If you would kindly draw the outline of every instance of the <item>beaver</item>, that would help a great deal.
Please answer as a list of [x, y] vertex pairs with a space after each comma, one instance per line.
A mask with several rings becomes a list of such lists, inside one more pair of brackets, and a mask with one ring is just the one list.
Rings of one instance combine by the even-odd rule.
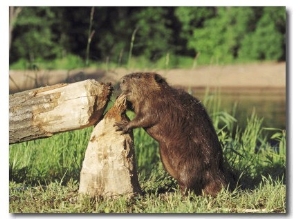
[[200, 101], [183, 90], [171, 87], [162, 76], [156, 73], [149, 72], [145, 73], [141, 72], [132, 73], [121, 78], [120, 85], [121, 90], [131, 104], [132, 109], [135, 113], [135, 117], [130, 121], [117, 122], [115, 125], [118, 131], [125, 133], [132, 129], [140, 127], [144, 128], [146, 132], [158, 142], [161, 160], [166, 171], [178, 182], [181, 192], [185, 195], [190, 191], [198, 195], [207, 195], [216, 196], [219, 191], [224, 187], [228, 187], [229, 181], [224, 167], [223, 152], [216, 133], [210, 118], [206, 110]]

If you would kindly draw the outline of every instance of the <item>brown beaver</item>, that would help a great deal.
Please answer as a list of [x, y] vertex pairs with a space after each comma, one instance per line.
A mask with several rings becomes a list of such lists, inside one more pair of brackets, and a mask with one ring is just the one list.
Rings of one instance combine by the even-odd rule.
[[228, 182], [223, 165], [223, 153], [218, 138], [211, 121], [203, 105], [195, 98], [184, 91], [169, 86], [165, 79], [158, 74], [154, 73], [133, 73], [123, 77], [120, 83], [120, 87], [123, 93], [131, 104], [136, 116], [132, 121], [115, 123], [117, 130], [125, 132], [134, 128], [143, 127], [149, 135], [159, 142], [161, 160], [167, 172], [178, 181], [181, 190], [183, 194], [187, 194], [187, 191], [193, 191], [196, 195], [207, 194], [214, 196], [224, 187], [228, 187]]

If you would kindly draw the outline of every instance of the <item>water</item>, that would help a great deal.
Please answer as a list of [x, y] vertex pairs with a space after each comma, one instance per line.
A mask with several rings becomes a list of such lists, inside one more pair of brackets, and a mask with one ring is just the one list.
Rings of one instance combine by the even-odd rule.
[[286, 129], [286, 90], [283, 88], [229, 88], [216, 90], [208, 90], [208, 91], [204, 88], [192, 88], [192, 94], [202, 101], [207, 91], [208, 95], [212, 95], [217, 98], [220, 97], [221, 101], [221, 109], [230, 113], [232, 111], [234, 104], [237, 104], [236, 112], [235, 117], [239, 126], [244, 127], [247, 122], [247, 118], [249, 118], [254, 110], [259, 118], [263, 118], [263, 127], [269, 127], [282, 129]]

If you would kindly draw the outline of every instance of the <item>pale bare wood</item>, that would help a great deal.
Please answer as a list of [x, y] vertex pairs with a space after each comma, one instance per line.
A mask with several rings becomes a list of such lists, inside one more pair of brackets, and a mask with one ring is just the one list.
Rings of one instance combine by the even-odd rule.
[[110, 84], [106, 84], [100, 83], [94, 80], [87, 80], [70, 84], [58, 84], [51, 86], [43, 87], [22, 92], [10, 95], [9, 98], [9, 144], [40, 138], [52, 136], [53, 134], [87, 127], [93, 125], [99, 120], [103, 113], [109, 100], [111, 94], [112, 88]]
[[116, 101], [113, 107], [108, 111], [104, 117], [95, 127], [91, 135], [82, 166], [80, 177], [80, 182], [79, 193], [85, 195], [92, 197], [116, 197], [122, 195], [131, 196], [140, 193], [141, 189], [138, 180], [137, 171], [135, 162], [134, 145], [132, 132], [123, 134], [119, 131], [116, 131], [115, 123], [126, 120], [130, 120], [123, 114], [126, 109], [125, 100], [125, 96], [120, 96]]

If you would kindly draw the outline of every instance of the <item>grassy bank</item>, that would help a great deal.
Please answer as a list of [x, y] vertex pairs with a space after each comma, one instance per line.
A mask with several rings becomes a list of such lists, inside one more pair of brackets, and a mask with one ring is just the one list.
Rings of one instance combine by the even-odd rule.
[[47, 139], [43, 139], [11, 145], [9, 162], [10, 174], [10, 186], [9, 209], [11, 213], [32, 213], [36, 212], [48, 213], [143, 213], [227, 213], [286, 212], [286, 131], [273, 128], [262, 128], [262, 120], [254, 113], [248, 117], [247, 126], [241, 130], [235, 118], [235, 106], [230, 112], [220, 111], [220, 98], [205, 97], [203, 102], [212, 118], [220, 140], [223, 146], [224, 153], [229, 163], [233, 168], [239, 179], [239, 185], [233, 193], [224, 190], [216, 198], [206, 197], [198, 197], [191, 194], [187, 197], [181, 197], [177, 184], [164, 170], [160, 161], [158, 149], [158, 144], [141, 129], [134, 130], [135, 147], [140, 183], [145, 195], [129, 199], [122, 197], [115, 199], [77, 199], [77, 193], [79, 186], [79, 176], [84, 155], [92, 129], [90, 128], [59, 134]]

